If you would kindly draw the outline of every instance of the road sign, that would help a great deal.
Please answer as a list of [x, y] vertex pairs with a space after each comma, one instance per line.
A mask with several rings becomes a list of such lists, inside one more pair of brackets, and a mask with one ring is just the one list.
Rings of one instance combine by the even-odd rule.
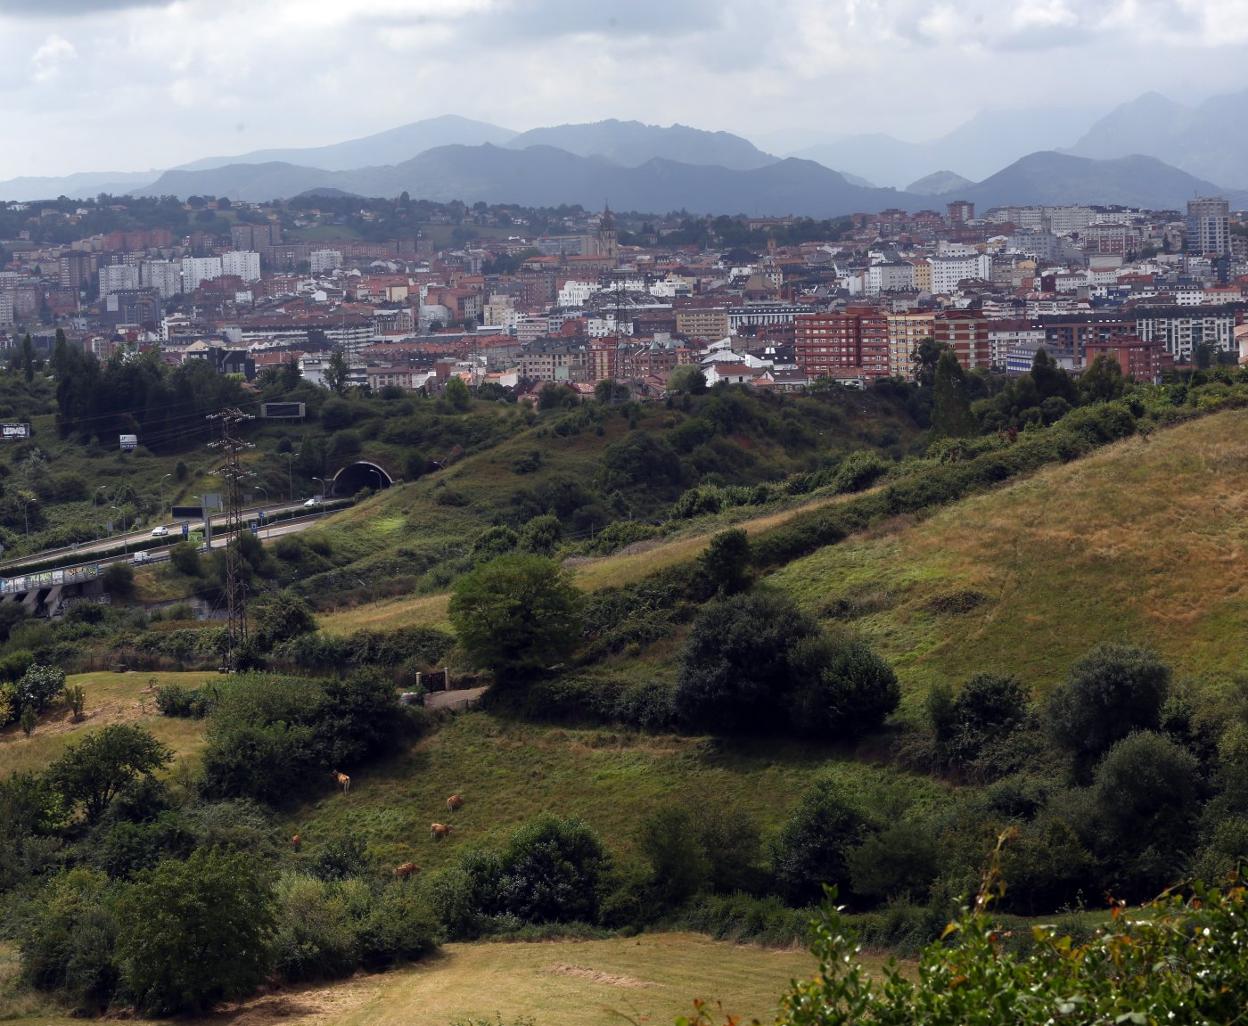
[[[175, 505], [171, 507], [171, 515], [173, 519], [190, 520], [201, 520], [204, 516], [204, 506]], [[184, 524], [184, 531], [187, 526]]]
[[182, 538], [185, 540], [189, 538], [189, 521], [184, 521], [181, 526]]
[[305, 414], [305, 404], [300, 402], [268, 402], [260, 404], [260, 417], [266, 419], [302, 419]]
[[0, 426], [0, 440], [13, 440], [26, 439], [31, 436], [31, 429], [29, 423], [2, 423]]
[[206, 510], [217, 511], [221, 511], [223, 507], [222, 502], [222, 497], [220, 493], [206, 493], [200, 496], [203, 508]]
[[124, 452], [133, 452], [138, 446], [138, 439], [136, 434], [120, 434], [119, 441], [120, 450]]

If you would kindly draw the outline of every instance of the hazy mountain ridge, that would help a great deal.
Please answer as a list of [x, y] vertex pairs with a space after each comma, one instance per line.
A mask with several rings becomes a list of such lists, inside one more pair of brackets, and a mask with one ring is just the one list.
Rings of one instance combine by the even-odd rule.
[[1116, 108], [1100, 119], [1071, 147], [1069, 152], [1081, 156], [1104, 158], [1141, 154], [1164, 160], [1194, 175], [1238, 189], [1248, 189], [1248, 91], [1211, 97], [1192, 108], [1155, 93], [1148, 93]]
[[743, 137], [722, 131], [709, 131], [678, 124], [659, 126], [640, 122], [609, 119], [600, 122], [542, 127], [519, 134], [506, 143], [509, 148], [521, 149], [536, 145], [551, 146], [584, 157], [599, 156], [625, 166], [639, 166], [652, 159], [665, 159], [687, 164], [719, 166], [737, 170], [751, 170], [777, 162], [779, 158], [760, 150]]

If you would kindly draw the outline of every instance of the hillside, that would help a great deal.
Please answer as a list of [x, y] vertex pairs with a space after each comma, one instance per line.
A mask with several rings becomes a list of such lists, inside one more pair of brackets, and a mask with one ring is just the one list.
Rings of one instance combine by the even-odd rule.
[[1152, 157], [1126, 156], [1113, 159], [1096, 160], [1050, 151], [1029, 154], [977, 184], [960, 191], [959, 197], [975, 202], [982, 210], [997, 205], [1022, 204], [1053, 205], [1091, 203], [1116, 204], [1154, 209], [1180, 209], [1195, 195], [1226, 195], [1234, 206], [1244, 204], [1248, 199], [1245, 193], [1230, 192]]
[[1070, 664], [1098, 641], [1121, 641], [1153, 647], [1183, 675], [1212, 684], [1225, 681], [1242, 668], [1241, 636], [1248, 625], [1248, 571], [1240, 557], [1248, 540], [1248, 412], [1231, 410], [1144, 438], [1132, 438], [1085, 458], [954, 505], [915, 525], [900, 520], [887, 529], [825, 549], [777, 572], [769, 581], [798, 597], [803, 606], [826, 617], [836, 609], [891, 660], [904, 684], [912, 712], [932, 682], [960, 683], [974, 672], [991, 669], [1013, 673], [1042, 691], [1063, 677]]

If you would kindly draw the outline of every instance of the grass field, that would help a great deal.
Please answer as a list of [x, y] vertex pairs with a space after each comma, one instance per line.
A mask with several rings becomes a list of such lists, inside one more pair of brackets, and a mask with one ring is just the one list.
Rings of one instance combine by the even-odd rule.
[[1228, 411], [1142, 438], [1129, 439], [1083, 459], [958, 503], [916, 524], [903, 523], [822, 550], [775, 573], [769, 580], [814, 612], [849, 620], [890, 660], [903, 680], [911, 709], [933, 681], [956, 683], [981, 669], [1013, 673], [1042, 691], [1063, 676], [1071, 663], [1099, 641], [1120, 641], [1152, 646], [1183, 675], [1215, 683], [1243, 669], [1242, 639], [1248, 618], [1248, 411]]
[[[543, 813], [582, 818], [598, 831], [609, 850], [627, 859], [634, 854], [638, 825], [648, 812], [673, 799], [745, 809], [767, 830], [777, 828], [813, 777], [826, 773], [847, 780], [884, 814], [917, 803], [938, 803], [946, 793], [942, 784], [852, 759], [849, 753], [790, 742], [718, 742], [708, 738], [637, 734], [625, 731], [572, 729], [515, 722], [480, 712], [462, 713], [406, 753], [355, 773], [350, 793], [331, 792], [300, 810], [289, 825], [301, 834], [309, 852], [337, 835], [363, 836], [383, 863], [413, 861], [425, 869], [444, 864], [466, 845], [501, 845], [519, 825]], [[455, 831], [442, 843], [430, 840], [429, 824], [451, 821]], [[449, 817], [444, 800], [455, 792], [467, 799], [460, 811]]]
[[93, 672], [69, 676], [67, 683], [82, 685], [87, 693], [84, 717], [80, 723], [73, 723], [67, 708], [57, 706], [44, 715], [28, 739], [15, 724], [0, 732], [0, 778], [14, 771], [37, 771], [43, 769], [62, 754], [66, 747], [92, 732], [114, 723], [139, 723], [172, 749], [179, 758], [194, 756], [203, 746], [202, 722], [161, 716], [155, 708], [153, 680], [156, 686], [174, 682], [192, 688], [218, 675], [207, 672]]
[[[717, 1003], [741, 1021], [771, 1021], [790, 979], [811, 975], [816, 967], [812, 956], [802, 950], [775, 950], [715, 941], [693, 934], [652, 934], [607, 940], [512, 943], [453, 944], [425, 963], [379, 975], [363, 975], [341, 982], [280, 991], [224, 1008], [209, 1017], [177, 1020], [187, 1026], [401, 1026], [445, 1026], [467, 1019], [511, 1023], [522, 1017], [539, 1026], [613, 1026], [625, 1022], [661, 1026], [692, 1010], [695, 997]], [[22, 1026], [69, 1026], [82, 1022], [48, 1005], [32, 992], [12, 989], [17, 965], [13, 949], [0, 944], [0, 1019]], [[153, 1020], [132, 1019], [139, 1026]]]
[[[714, 534], [730, 527], [740, 527], [752, 535], [782, 525], [804, 512], [852, 499], [854, 495], [827, 495], [759, 516], [749, 517], [750, 507], [741, 507], [715, 519], [712, 528], [696, 527], [689, 532], [664, 540], [639, 543], [610, 556], [576, 560], [571, 567], [574, 583], [586, 592], [627, 585], [665, 568], [694, 559], [705, 549]], [[406, 596], [373, 602], [322, 615], [318, 619], [322, 630], [331, 635], [344, 635], [360, 629], [387, 630], [410, 626], [448, 627], [449, 593]]]

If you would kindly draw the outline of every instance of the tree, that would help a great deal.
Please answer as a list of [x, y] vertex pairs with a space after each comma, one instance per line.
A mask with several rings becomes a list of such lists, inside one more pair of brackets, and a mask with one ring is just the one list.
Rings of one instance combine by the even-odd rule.
[[471, 395], [467, 385], [463, 380], [457, 377], [452, 377], [447, 381], [444, 391], [444, 396], [453, 408], [459, 411], [464, 411], [468, 409], [471, 401]]
[[680, 366], [674, 369], [669, 376], [666, 387], [668, 392], [684, 392], [694, 395], [701, 395], [707, 392], [707, 380], [705, 375], [698, 366], [689, 364]]
[[794, 646], [790, 658], [794, 683], [789, 712], [794, 726], [800, 732], [818, 738], [855, 739], [880, 727], [900, 702], [900, 687], [892, 668], [861, 639], [820, 634], [803, 640]]
[[750, 545], [747, 533], [741, 529], [734, 529], [714, 534], [707, 548], [699, 558], [699, 566], [714, 593], [721, 595], [730, 595], [744, 590], [749, 584]]
[[1170, 740], [1155, 733], [1140, 730], [1116, 742], [1097, 768], [1092, 786], [1092, 828], [1098, 853], [1119, 871], [1112, 883], [1114, 894], [1136, 899], [1147, 898], [1169, 883], [1183, 870], [1185, 853], [1193, 847], [1200, 794], [1200, 769], [1194, 757]]
[[316, 630], [316, 620], [310, 606], [301, 598], [286, 591], [281, 591], [256, 604], [253, 611], [256, 643], [265, 650], [279, 643]]
[[450, 618], [465, 651], [474, 664], [491, 668], [501, 682], [525, 678], [570, 654], [580, 633], [579, 595], [558, 563], [548, 558], [526, 554], [507, 554], [482, 564], [459, 579], [450, 602]]
[[268, 939], [273, 926], [273, 901], [268, 884], [250, 853], [198, 849], [185, 861], [167, 860], [140, 874], [119, 900], [117, 953], [123, 985], [140, 1011], [152, 1015], [203, 1012], [220, 1001], [246, 997], [263, 981], [268, 965]]
[[89, 821], [96, 821], [116, 796], [137, 777], [150, 775], [167, 764], [172, 756], [172, 751], [142, 728], [127, 724], [113, 724], [91, 735], [66, 751], [49, 769], [49, 774], [68, 804], [82, 806]]
[[938, 755], [942, 763], [963, 772], [971, 768], [992, 745], [1009, 744], [1012, 733], [1026, 726], [1030, 720], [1029, 693], [1015, 678], [991, 674], [977, 674], [966, 683], [955, 699], [939, 688], [933, 690], [928, 704]]
[[1119, 362], [1101, 354], [1080, 376], [1078, 383], [1078, 390], [1081, 400], [1085, 403], [1111, 401], [1118, 398], [1122, 395], [1126, 385]]
[[130, 598], [134, 593], [134, 576], [132, 567], [124, 563], [114, 563], [109, 565], [101, 576], [102, 585], [109, 595], [122, 599]]
[[201, 577], [203, 570], [199, 553], [194, 545], [185, 541], [179, 541], [170, 548], [170, 564], [175, 571], [189, 577]]
[[966, 377], [960, 364], [953, 352], [947, 349], [940, 354], [934, 374], [932, 424], [934, 435], [946, 437], [964, 437], [972, 435], [976, 432], [975, 420], [971, 412], [969, 392]]
[[1040, 347], [1036, 352], [1030, 374], [1040, 399], [1060, 398], [1071, 404], [1077, 400], [1077, 388], [1070, 375], [1060, 367], [1044, 348]]
[[792, 903], [798, 906], [822, 900], [824, 884], [838, 885], [842, 896], [850, 892], [848, 854], [861, 845], [871, 831], [869, 821], [847, 788], [831, 779], [823, 779], [816, 782], [803, 796], [773, 846], [772, 861], [774, 877], [783, 895]]
[[692, 730], [765, 733], [787, 724], [789, 716], [786, 699], [794, 681], [789, 649], [803, 639], [818, 635], [818, 626], [798, 610], [787, 596], [767, 591], [733, 595], [704, 606], [694, 621], [681, 659], [675, 703], [678, 715]]
[[609, 868], [609, 858], [599, 839], [587, 825], [579, 820], [548, 817], [519, 828], [502, 854], [499, 893], [507, 912], [527, 923], [562, 922], [593, 923], [597, 920], [600, 898]]
[[36, 663], [29, 667], [15, 685], [15, 697], [19, 706], [23, 711], [28, 708], [34, 713], [42, 712], [64, 691], [66, 679], [64, 671], [58, 667], [43, 665]]
[[340, 347], [335, 347], [324, 370], [323, 375], [326, 386], [337, 395], [345, 394], [349, 378], [349, 365], [344, 353]]
[[559, 543], [562, 533], [562, 528], [558, 517], [553, 514], [543, 514], [528, 521], [519, 532], [516, 542], [519, 550], [544, 556], [552, 556]]
[[1077, 770], [1082, 774], [1115, 743], [1134, 731], [1158, 729], [1162, 710], [1169, 692], [1172, 671], [1152, 653], [1132, 646], [1104, 644], [1096, 647], [1072, 667], [1066, 682], [1051, 693], [1046, 712], [1051, 731], [1058, 742], [1075, 757]]
[[846, 862], [854, 893], [880, 900], [898, 899], [923, 902], [939, 870], [937, 838], [927, 825], [913, 820], [901, 820], [866, 838], [863, 843], [846, 855]]
[[595, 386], [595, 397], [597, 401], [605, 405], [627, 401], [630, 395], [629, 388], [626, 384], [609, 379], [605, 379], [598, 382]]
[[921, 340], [915, 347], [911, 355], [915, 368], [916, 381], [920, 388], [929, 389], [934, 386], [936, 369], [942, 353], [948, 350], [948, 347], [929, 336]]

